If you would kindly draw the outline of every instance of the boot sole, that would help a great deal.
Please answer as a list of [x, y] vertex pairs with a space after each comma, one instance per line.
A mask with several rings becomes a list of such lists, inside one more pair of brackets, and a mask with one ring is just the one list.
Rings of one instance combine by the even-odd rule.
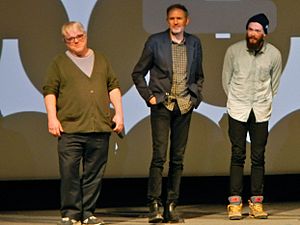
[[149, 219], [149, 221], [147, 222], [152, 223], [162, 223], [163, 219], [161, 216], [157, 216], [157, 217]]
[[241, 220], [242, 218], [242, 216], [232, 216], [228, 218], [231, 220]]
[[249, 217], [256, 219], [268, 219], [268, 216], [264, 215], [259, 216], [249, 215]]

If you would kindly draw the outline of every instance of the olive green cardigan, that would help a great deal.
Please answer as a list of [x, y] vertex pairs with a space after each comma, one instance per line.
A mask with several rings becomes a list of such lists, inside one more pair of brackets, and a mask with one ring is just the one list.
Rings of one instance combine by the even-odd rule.
[[95, 52], [95, 56], [94, 65], [91, 77], [86, 76], [73, 62], [65, 53], [57, 55], [49, 67], [46, 76], [45, 83], [43, 87], [43, 95], [54, 94], [57, 100], [56, 104], [57, 116], [62, 125], [64, 132], [69, 133], [105, 132], [111, 132], [111, 115], [109, 93], [112, 90], [116, 88], [120, 88], [119, 83], [108, 61], [101, 53]]

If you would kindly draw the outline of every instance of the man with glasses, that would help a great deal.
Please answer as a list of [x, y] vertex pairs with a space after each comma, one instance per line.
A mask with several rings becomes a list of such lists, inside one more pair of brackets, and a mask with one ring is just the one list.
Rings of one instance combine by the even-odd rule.
[[[95, 206], [100, 193], [102, 179], [106, 165], [108, 156], [109, 139], [112, 131], [119, 133], [123, 130], [123, 112], [122, 108], [120, 87], [117, 79], [108, 60], [100, 53], [87, 47], [87, 35], [82, 25], [78, 22], [68, 22], [63, 25], [61, 30], [63, 38], [67, 51], [55, 57], [48, 69], [43, 89], [43, 93], [48, 117], [48, 127], [50, 134], [58, 138], [58, 144], [59, 166], [61, 178], [61, 212], [62, 218], [59, 224], [66, 225], [72, 225], [87, 224], [100, 225], [104, 224], [102, 220], [94, 216]], [[115, 112], [111, 118], [110, 103], [113, 105]], [[80, 171], [82, 162], [82, 174]]]
[[246, 25], [246, 40], [241, 41], [230, 46], [225, 55], [223, 70], [223, 87], [227, 97], [227, 105], [229, 117], [229, 137], [232, 145], [231, 149], [232, 153], [231, 157], [230, 174], [230, 193], [228, 209], [228, 215], [229, 219], [238, 220], [242, 218], [242, 203], [243, 181], [243, 170], [246, 157], [246, 139], [248, 131], [251, 142], [251, 194], [249, 202], [249, 215], [255, 218], [261, 219], [265, 219], [269, 216], [263, 209], [263, 193], [265, 166], [265, 147], [267, 143], [268, 133], [268, 124], [271, 114], [273, 97], [277, 93], [282, 69], [282, 61], [280, 51], [264, 39], [268, 33], [269, 21], [265, 14], [260, 13], [250, 18]]

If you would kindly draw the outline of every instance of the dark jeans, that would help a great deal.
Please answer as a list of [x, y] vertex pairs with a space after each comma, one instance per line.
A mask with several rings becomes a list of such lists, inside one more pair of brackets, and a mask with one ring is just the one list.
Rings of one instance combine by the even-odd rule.
[[185, 114], [181, 115], [180, 111], [177, 105], [177, 103], [173, 111], [169, 111], [162, 103], [151, 107], [151, 123], [152, 131], [153, 153], [150, 167], [148, 185], [148, 198], [149, 202], [156, 200], [161, 204], [162, 178], [163, 169], [167, 154], [169, 138], [170, 140], [170, 153], [167, 190], [167, 202], [177, 202], [179, 195], [180, 184], [183, 167], [184, 154], [187, 142], [192, 112], [192, 110]]
[[247, 122], [241, 122], [234, 119], [229, 116], [229, 136], [231, 141], [232, 147], [231, 165], [230, 172], [230, 195], [237, 195], [241, 196], [243, 191], [243, 173], [244, 165], [246, 157], [246, 142], [247, 132], [249, 132], [250, 139], [251, 143], [251, 192], [252, 196], [263, 195], [264, 176], [265, 170], [265, 147], [267, 143], [268, 133], [268, 122], [257, 123], [253, 111], [251, 111], [250, 115]]
[[[108, 156], [108, 150], [110, 133], [85, 133], [69, 134], [63, 133], [61, 137], [58, 140], [58, 144], [59, 166], [61, 178], [61, 213], [62, 217], [69, 217], [78, 220], [84, 219], [94, 214], [96, 203], [100, 193], [102, 179], [106, 165]], [[80, 171], [80, 165], [82, 161], [82, 174]]]

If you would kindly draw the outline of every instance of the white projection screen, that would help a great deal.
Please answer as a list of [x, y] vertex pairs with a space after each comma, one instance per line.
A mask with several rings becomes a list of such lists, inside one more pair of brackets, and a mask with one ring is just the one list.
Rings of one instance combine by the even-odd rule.
[[[46, 69], [52, 58], [57, 54], [65, 50], [60, 34], [60, 25], [69, 20], [81, 21], [87, 29], [90, 47], [101, 51], [109, 58], [120, 81], [122, 89], [126, 134], [125, 139], [120, 139], [114, 133], [111, 137], [108, 166], [105, 177], [147, 177], [151, 154], [151, 132], [149, 116], [149, 109], [138, 94], [131, 79], [131, 72], [141, 53], [145, 40], [149, 35], [166, 29], [166, 7], [179, 1], [168, 0], [25, 0], [0, 0], [0, 152], [0, 180], [55, 179], [59, 177], [56, 145], [57, 140], [47, 132], [47, 119], [41, 89]], [[237, 41], [245, 38], [245, 25], [249, 17], [257, 13], [264, 12], [270, 20], [270, 32], [266, 39], [280, 49], [283, 59], [283, 72], [278, 94], [274, 97], [273, 112], [269, 127], [270, 131], [266, 154], [266, 174], [294, 174], [300, 172], [300, 125], [300, 91], [298, 87], [300, 83], [300, 0], [180, 0], [190, 11], [191, 23], [187, 30], [201, 39], [203, 47], [203, 65], [205, 77], [204, 90], [204, 100], [198, 109], [194, 110], [185, 158], [184, 176], [225, 176], [229, 174], [230, 146], [227, 131], [226, 97], [221, 84], [221, 73], [224, 55], [228, 46]], [[244, 172], [249, 173], [250, 165], [248, 156]]]

